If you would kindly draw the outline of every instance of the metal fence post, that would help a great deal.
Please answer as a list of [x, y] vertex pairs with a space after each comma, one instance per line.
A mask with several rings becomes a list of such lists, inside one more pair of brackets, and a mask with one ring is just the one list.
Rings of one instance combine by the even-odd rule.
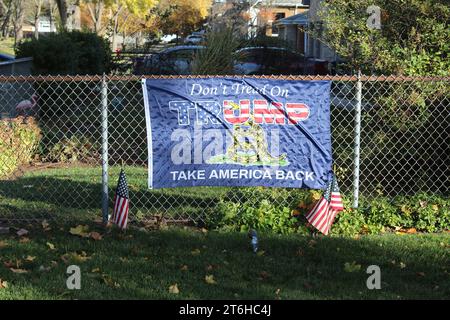
[[354, 176], [353, 185], [353, 208], [357, 208], [359, 200], [359, 189], [360, 167], [360, 145], [361, 123], [361, 115], [362, 95], [362, 91], [361, 72], [359, 69], [357, 78], [356, 95], [355, 118], [355, 126], [354, 131], [355, 135], [354, 140], [354, 157], [353, 178]]
[[107, 83], [105, 74], [103, 74], [102, 84], [101, 91], [101, 116], [102, 138], [102, 211], [103, 223], [107, 223], [109, 219], [109, 203], [108, 180], [108, 111], [107, 88]]

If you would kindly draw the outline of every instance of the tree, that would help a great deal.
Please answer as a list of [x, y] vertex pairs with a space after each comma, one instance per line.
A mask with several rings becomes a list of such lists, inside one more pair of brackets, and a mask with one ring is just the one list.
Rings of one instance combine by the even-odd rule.
[[158, 6], [159, 11], [164, 11], [168, 10], [170, 13], [166, 19], [160, 21], [160, 26], [162, 31], [167, 34], [175, 34], [185, 36], [201, 26], [208, 14], [208, 11], [211, 5], [211, 0], [161, 0]]
[[88, 11], [90, 17], [93, 23], [94, 30], [93, 31], [98, 34], [102, 34], [104, 29], [102, 21], [103, 21], [104, 15], [103, 17], [105, 7], [111, 4], [113, 0], [84, 0], [83, 2]]
[[43, 0], [34, 0], [32, 11], [33, 17], [34, 22], [33, 22], [35, 29], [34, 34], [34, 38], [37, 39], [39, 38], [39, 28], [40, 18], [42, 10], [43, 4]]
[[11, 16], [13, 25], [14, 37], [14, 46], [15, 46], [22, 40], [23, 36], [23, 26], [25, 10], [24, 6], [25, 4], [25, 0], [12, 0], [12, 14]]
[[155, 0], [113, 0], [110, 6], [110, 25], [112, 33], [112, 39], [111, 43], [113, 52], [117, 49], [117, 35], [121, 30], [124, 31], [126, 27], [126, 24], [130, 21], [137, 21], [142, 29], [146, 26], [146, 22], [150, 17], [151, 10], [155, 3]]
[[67, 12], [68, 4], [67, 0], [55, 0], [55, 1], [57, 5], [60, 18], [61, 26], [61, 27], [64, 31], [67, 27]]
[[389, 73], [411, 75], [450, 75], [450, 61], [449, 57], [450, 49], [450, 29], [448, 25], [450, 18], [450, 8], [445, 0], [376, 0], [373, 4], [381, 8], [381, 29], [372, 29], [367, 26], [368, 15], [367, 10], [368, 4], [366, 0], [335, 0], [323, 2], [319, 15], [323, 22], [323, 29], [318, 23], [312, 27], [312, 33], [326, 43], [348, 62], [349, 68], [355, 70], [359, 68], [368, 73]]
[[11, 20], [12, 12], [12, 7], [13, 1], [11, 0], [0, 0], [0, 17], [2, 21], [2, 22], [0, 26], [0, 36], [3, 38], [7, 38], [9, 35], [9, 28]]

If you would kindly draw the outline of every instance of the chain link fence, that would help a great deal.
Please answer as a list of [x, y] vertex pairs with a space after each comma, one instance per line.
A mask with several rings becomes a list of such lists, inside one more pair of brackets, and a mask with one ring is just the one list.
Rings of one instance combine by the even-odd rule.
[[[147, 190], [147, 158], [146, 126], [140, 77], [132, 76], [47, 76], [42, 77], [0, 77], [0, 220], [78, 219], [100, 217], [102, 202], [102, 89], [106, 89], [108, 130], [108, 193], [112, 200], [120, 168], [124, 167], [127, 174], [130, 191], [130, 219], [137, 221], [160, 219], [201, 223], [213, 212], [219, 201], [225, 197], [237, 203], [243, 200], [239, 188], [205, 187]], [[342, 192], [347, 199], [386, 196], [392, 198], [398, 195], [409, 195], [422, 192], [448, 195], [450, 154], [450, 101], [449, 78], [428, 77], [320, 76], [270, 76], [274, 79], [307, 80], [332, 80], [331, 108], [332, 144], [335, 170]], [[361, 110], [360, 149], [355, 148], [355, 129], [358, 125], [358, 105]], [[355, 167], [359, 163], [359, 175], [355, 177]]]

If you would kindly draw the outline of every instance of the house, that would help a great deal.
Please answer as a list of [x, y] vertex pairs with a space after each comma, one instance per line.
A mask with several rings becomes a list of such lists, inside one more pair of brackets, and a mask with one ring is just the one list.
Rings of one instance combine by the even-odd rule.
[[[339, 58], [335, 52], [319, 39], [306, 31], [313, 23], [316, 27], [324, 28], [319, 14], [321, 0], [311, 0], [310, 3], [309, 9], [301, 13], [282, 19], [277, 20], [274, 24], [276, 29], [279, 31], [277, 36], [288, 42], [299, 52], [304, 54], [306, 58], [310, 58], [315, 60], [326, 61], [332, 64], [336, 62]], [[318, 29], [319, 35], [321, 29]]]
[[255, 25], [261, 30], [263, 30], [263, 33], [268, 36], [275, 36], [275, 37], [279, 35], [279, 30], [276, 23], [279, 20], [291, 17], [291, 16], [303, 13], [309, 10], [309, 6], [310, 0], [258, 0], [254, 5], [256, 10], [258, 10], [257, 15], [256, 21], [251, 25]]
[[261, 32], [268, 36], [278, 36], [278, 30], [274, 24], [275, 21], [300, 13], [304, 12], [308, 9], [310, 0], [221, 0], [214, 0], [211, 7], [210, 17], [211, 21], [217, 23], [217, 21], [226, 18], [233, 23], [234, 28], [238, 24], [244, 24], [243, 28], [250, 38]]

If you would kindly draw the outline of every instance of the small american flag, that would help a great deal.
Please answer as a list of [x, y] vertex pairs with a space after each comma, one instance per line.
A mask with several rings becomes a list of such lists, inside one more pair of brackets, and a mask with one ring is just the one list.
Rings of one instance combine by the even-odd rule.
[[129, 192], [125, 174], [123, 168], [120, 173], [115, 195], [114, 199], [114, 203], [113, 214], [111, 219], [113, 223], [117, 224], [121, 229], [125, 229], [127, 225], [129, 206]]
[[306, 218], [312, 226], [313, 226], [322, 233], [326, 235], [328, 234], [332, 224], [338, 212], [342, 211], [344, 208], [342, 200], [338, 186], [337, 181], [334, 175], [332, 175], [332, 178], [324, 194], [317, 204], [307, 213]]

